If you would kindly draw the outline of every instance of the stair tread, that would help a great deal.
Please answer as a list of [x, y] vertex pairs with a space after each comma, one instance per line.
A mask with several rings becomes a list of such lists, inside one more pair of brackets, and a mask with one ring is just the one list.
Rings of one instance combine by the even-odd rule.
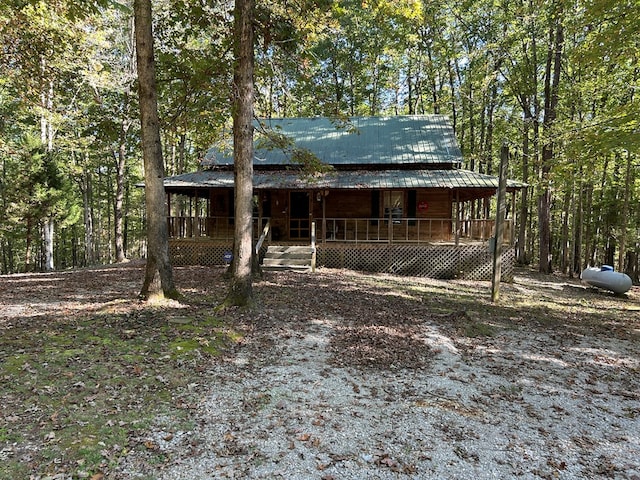
[[281, 270], [310, 271], [313, 251], [312, 246], [290, 245], [269, 245], [263, 260], [262, 266], [264, 270], [270, 270], [274, 271]]

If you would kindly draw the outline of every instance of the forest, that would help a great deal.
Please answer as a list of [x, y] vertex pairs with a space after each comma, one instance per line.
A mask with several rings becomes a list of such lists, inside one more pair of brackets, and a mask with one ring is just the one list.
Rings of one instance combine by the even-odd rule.
[[[439, 113], [449, 115], [463, 152], [466, 170], [497, 175], [501, 146], [510, 147], [509, 177], [529, 184], [512, 215], [518, 217], [517, 260], [547, 273], [577, 274], [587, 265], [610, 264], [638, 281], [640, 244], [640, 175], [639, 148], [640, 4], [635, 0], [486, 0], [447, 2], [440, 0], [267, 0], [256, 3], [255, 22], [255, 117], [374, 116]], [[45, 271], [121, 262], [146, 255], [143, 169], [132, 0], [3, 0], [0, 4], [0, 203], [0, 273]], [[161, 134], [166, 176], [195, 170], [207, 149], [228, 140], [231, 127], [233, 83], [233, 2], [213, 0], [153, 0], [153, 28]]]

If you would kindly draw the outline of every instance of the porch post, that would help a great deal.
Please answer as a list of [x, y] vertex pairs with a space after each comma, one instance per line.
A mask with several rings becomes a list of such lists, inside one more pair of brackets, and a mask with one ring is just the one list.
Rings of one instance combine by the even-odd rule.
[[193, 236], [200, 237], [201, 235], [201, 231], [199, 211], [199, 205], [198, 190], [196, 187], [194, 190], [194, 214], [195, 212], [194, 219], [194, 229], [195, 235]]
[[510, 193], [512, 193], [511, 206], [512, 215], [511, 224], [510, 246], [514, 246], [515, 244], [515, 239], [516, 217], [516, 190], [514, 190]]
[[322, 191], [322, 244], [326, 243], [327, 232], [326, 225], [326, 197], [324, 193], [324, 191]]
[[311, 270], [314, 274], [316, 271], [316, 263], [317, 259], [316, 244], [316, 222], [312, 220], [311, 225], [311, 248], [312, 252], [311, 263]]
[[205, 236], [210, 237], [211, 235], [211, 218], [210, 220], [211, 214], [211, 193], [209, 190], [209, 194], [206, 199], [206, 217], [205, 232]]
[[167, 220], [166, 218], [168, 229], [169, 237], [170, 239], [173, 235], [171, 223], [171, 196], [170, 192], [166, 192], [167, 206]]
[[189, 196], [189, 210], [187, 222], [188, 233], [187, 236], [189, 237], [193, 237], [194, 235], [194, 225], [193, 204], [193, 197]]
[[459, 192], [460, 191], [456, 190], [456, 206], [455, 227], [455, 246], [457, 247], [459, 246], [459, 242], [460, 232], [459, 230], [460, 224], [459, 220], [460, 216], [460, 209]]
[[313, 214], [314, 208], [314, 203], [315, 199], [313, 190], [309, 190], [311, 191], [308, 191], [308, 207], [309, 215], [308, 213], [309, 229], [310, 236], [311, 234], [312, 223], [314, 223], [314, 218]]

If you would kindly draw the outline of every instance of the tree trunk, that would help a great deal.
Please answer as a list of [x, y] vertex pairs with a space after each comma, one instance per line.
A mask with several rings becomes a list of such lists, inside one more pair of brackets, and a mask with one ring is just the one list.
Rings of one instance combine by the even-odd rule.
[[571, 205], [573, 188], [566, 190], [563, 201], [562, 222], [561, 244], [560, 248], [561, 254], [561, 270], [564, 275], [570, 272], [570, 250], [569, 225], [570, 207]]
[[454, 77], [453, 70], [451, 64], [451, 60], [447, 60], [448, 79], [451, 92], [451, 112], [452, 126], [454, 131], [457, 135], [457, 113], [455, 97], [456, 93], [456, 83]]
[[[551, 212], [552, 194], [550, 182], [551, 165], [554, 157], [554, 145], [552, 140], [547, 139], [542, 149], [541, 186], [542, 190], [539, 196], [538, 214], [539, 222], [539, 272], [544, 273], [551, 273], [552, 269], [551, 230]], [[558, 24], [551, 25], [549, 35], [549, 44], [545, 80], [545, 103], [543, 125], [544, 123], [545, 132], [549, 137], [551, 128], [555, 122], [557, 112], [558, 92], [561, 70], [563, 44], [564, 44], [562, 20], [557, 19]]]
[[[524, 265], [528, 263], [527, 252], [527, 231], [529, 211], [529, 197], [528, 188], [522, 191], [521, 197], [518, 232], [518, 238], [516, 254], [516, 259], [519, 265]], [[529, 158], [530, 154], [529, 139], [529, 133], [531, 120], [529, 110], [525, 109], [523, 130], [522, 157], [522, 180], [525, 184], [529, 182]]]
[[121, 125], [118, 151], [115, 156], [116, 178], [116, 193], [114, 205], [114, 237], [116, 260], [117, 264], [127, 261], [124, 243], [124, 209], [125, 183], [126, 155], [126, 136], [130, 125], [129, 121], [123, 118]]
[[[52, 112], [53, 108], [54, 88], [52, 80], [43, 80], [44, 85], [41, 92], [41, 103], [42, 111], [40, 120], [41, 134], [41, 141], [49, 155], [53, 150], [53, 146], [54, 130], [50, 121], [47, 116], [47, 112]], [[41, 219], [43, 227], [44, 251], [44, 267], [45, 271], [50, 271], [54, 270], [54, 221], [53, 216], [49, 215]], [[41, 61], [41, 71], [45, 79], [45, 70], [46, 62], [43, 58]]]
[[253, 303], [252, 286], [252, 255], [253, 251], [252, 218], [253, 174], [253, 119], [254, 97], [253, 75], [254, 65], [253, 36], [254, 0], [236, 0], [234, 14], [234, 48], [233, 123], [234, 157], [235, 204], [234, 247], [230, 290], [224, 304], [238, 306], [249, 306]]
[[84, 232], [84, 265], [95, 265], [95, 260], [94, 229], [92, 202], [93, 201], [92, 180], [91, 174], [87, 165], [88, 161], [88, 153], [86, 156], [85, 163], [83, 167], [83, 176], [81, 189], [83, 197], [83, 210]]
[[631, 153], [627, 151], [627, 157], [625, 177], [625, 182], [623, 203], [622, 214], [620, 220], [620, 233], [619, 250], [618, 271], [622, 272], [625, 271], [625, 264], [624, 264], [626, 252], [627, 230], [631, 192], [632, 174], [632, 157]]
[[[605, 187], [607, 183], [609, 164], [609, 155], [605, 156], [597, 201], [590, 197], [590, 203], [589, 212], [595, 212], [595, 214], [591, 214], [591, 220], [587, 225], [593, 225], [589, 246], [589, 255], [585, 258], [591, 266], [596, 266], [598, 262], [598, 242], [600, 238], [606, 234], [606, 229], [603, 229], [605, 210], [603, 204]], [[590, 186], [590, 193], [593, 197], [593, 186]]]
[[47, 271], [53, 271], [55, 267], [54, 264], [54, 220], [52, 216], [50, 216], [43, 221], [44, 252], [45, 257], [44, 270]]
[[164, 296], [174, 298], [179, 295], [174, 285], [173, 274], [169, 256], [167, 224], [165, 210], [165, 196], [163, 182], [164, 170], [159, 128], [152, 29], [151, 0], [134, 0], [135, 30], [142, 138], [142, 145], [145, 175], [145, 200], [147, 220], [147, 242], [148, 256], [143, 284], [140, 295], [144, 299]]
[[588, 267], [589, 265], [594, 266], [593, 259], [592, 261], [593, 254], [592, 245], [595, 243], [593, 239], [595, 235], [594, 227], [595, 227], [594, 223], [593, 202], [593, 184], [587, 182], [584, 187], [585, 189], [584, 195], [585, 199], [583, 203], [584, 207], [582, 211], [584, 219], [583, 222], [585, 226], [584, 241], [584, 252], [582, 268]]
[[584, 200], [585, 189], [583, 183], [583, 168], [581, 164], [578, 174], [577, 206], [575, 200], [574, 202], [573, 231], [574, 229], [573, 250], [572, 274], [580, 275], [582, 270], [582, 260], [581, 251], [583, 239], [584, 207]]

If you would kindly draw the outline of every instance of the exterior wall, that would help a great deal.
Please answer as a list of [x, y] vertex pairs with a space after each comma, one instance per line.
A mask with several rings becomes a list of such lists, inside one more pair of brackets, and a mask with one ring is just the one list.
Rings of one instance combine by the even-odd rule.
[[[367, 191], [332, 191], [325, 198], [325, 205], [326, 217], [331, 218], [370, 218], [372, 215], [372, 191]], [[314, 207], [314, 216], [317, 212], [317, 218], [322, 218], [322, 202], [315, 202], [321, 204]]]
[[[368, 218], [384, 216], [384, 208], [382, 194], [378, 199], [378, 214], [373, 216], [372, 207], [372, 191], [360, 191], [346, 190], [344, 191], [331, 191], [325, 198], [325, 217], [330, 218]], [[404, 217], [431, 218], [452, 218], [452, 200], [450, 191], [443, 189], [416, 190], [415, 215], [407, 214], [411, 210], [408, 191], [404, 191]], [[315, 218], [322, 218], [322, 201], [318, 201], [316, 193], [313, 204], [313, 214]]]
[[435, 190], [417, 190], [417, 200], [416, 217], [421, 218], [452, 218], [452, 203], [451, 192], [448, 190], [442, 189]]
[[273, 240], [282, 240], [288, 238], [289, 224], [289, 213], [290, 209], [289, 200], [289, 191], [273, 191], [269, 193], [270, 199], [270, 220], [272, 236]]
[[210, 217], [226, 217], [233, 216], [233, 190], [210, 190]]

